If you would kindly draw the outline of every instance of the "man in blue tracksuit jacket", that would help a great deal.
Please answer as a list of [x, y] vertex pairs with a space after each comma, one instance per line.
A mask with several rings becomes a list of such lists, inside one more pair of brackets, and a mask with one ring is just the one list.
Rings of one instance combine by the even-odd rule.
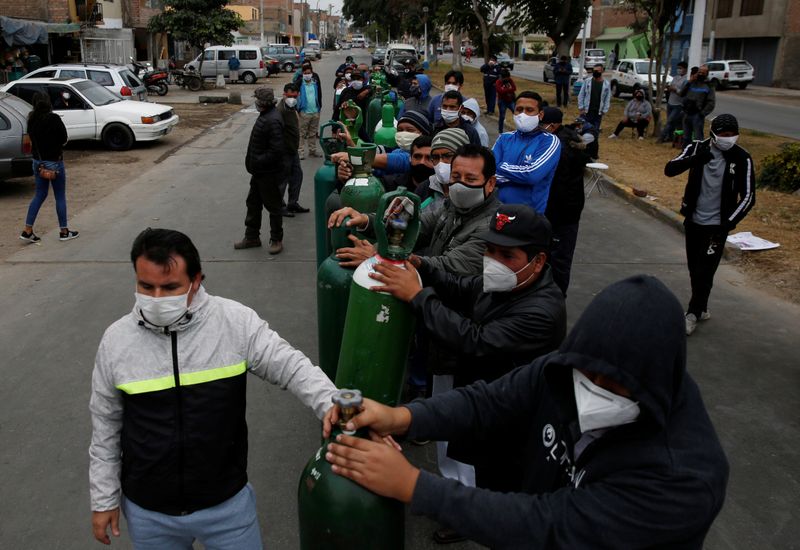
[[550, 186], [560, 158], [561, 145], [557, 137], [539, 129], [542, 99], [536, 92], [525, 91], [520, 93], [517, 99], [514, 120], [517, 130], [500, 134], [493, 148], [497, 166], [497, 186], [499, 190], [498, 197], [504, 204], [527, 204], [539, 213], [543, 214], [547, 205]]

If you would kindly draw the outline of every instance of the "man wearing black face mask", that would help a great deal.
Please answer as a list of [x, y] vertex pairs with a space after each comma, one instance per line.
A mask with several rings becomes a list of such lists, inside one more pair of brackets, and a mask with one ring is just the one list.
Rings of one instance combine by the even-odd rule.
[[596, 64], [593, 69], [592, 75], [584, 80], [578, 96], [578, 106], [580, 114], [588, 121], [597, 128], [600, 129], [603, 116], [607, 113], [610, 107], [610, 102], [611, 94], [610, 83], [603, 76], [604, 66], [601, 64]]
[[649, 124], [652, 114], [652, 107], [649, 101], [645, 100], [644, 93], [641, 89], [634, 91], [634, 97], [625, 108], [623, 120], [618, 124], [615, 130], [609, 137], [611, 139], [616, 139], [625, 127], [632, 127], [636, 128], [639, 140], [643, 140], [645, 131]]
[[692, 294], [685, 317], [687, 337], [695, 331], [698, 321], [709, 320], [708, 301], [715, 273], [720, 261], [728, 234], [749, 211], [755, 203], [755, 181], [753, 161], [748, 152], [736, 144], [739, 133], [737, 118], [729, 114], [720, 114], [711, 123], [711, 138], [707, 140], [690, 142], [679, 156], [667, 163], [664, 170], [666, 176], [672, 177], [689, 170], [689, 174], [680, 211], [685, 217], [686, 254], [691, 283]]
[[707, 65], [702, 65], [689, 79], [680, 91], [680, 95], [683, 99], [682, 103], [684, 115], [684, 121], [683, 125], [684, 133], [683, 139], [685, 145], [694, 140], [703, 140], [703, 129], [705, 117], [711, 114], [715, 107], [715, 89], [707, 83], [708, 69]]

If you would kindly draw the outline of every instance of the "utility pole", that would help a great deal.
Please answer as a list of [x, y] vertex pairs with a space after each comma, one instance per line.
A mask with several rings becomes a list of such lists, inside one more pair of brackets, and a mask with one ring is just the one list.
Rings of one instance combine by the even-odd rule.
[[259, 11], [260, 19], [260, 45], [263, 46], [264, 44], [264, 1], [260, 0], [260, 13]]
[[589, 6], [587, 13], [587, 17], [584, 23], [582, 32], [580, 64], [579, 75], [581, 75], [581, 71], [585, 71], [586, 43], [587, 34], [590, 32], [591, 22], [592, 6]]
[[424, 61], [428, 63], [428, 42], [427, 25], [427, 21], [429, 8], [426, 6], [423, 7], [424, 19], [424, 46], [425, 50], [424, 57]]
[[702, 64], [702, 51], [703, 33], [706, 9], [706, 0], [696, 0], [693, 17], [688, 59], [688, 63], [689, 67], [698, 66]]

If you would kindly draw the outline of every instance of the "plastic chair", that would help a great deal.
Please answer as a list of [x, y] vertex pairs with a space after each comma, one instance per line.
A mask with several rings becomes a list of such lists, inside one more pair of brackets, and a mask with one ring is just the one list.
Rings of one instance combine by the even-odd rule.
[[601, 195], [606, 195], [607, 193], [603, 186], [603, 172], [608, 170], [609, 166], [603, 163], [595, 162], [586, 164], [586, 168], [590, 170], [590, 178], [588, 184], [584, 187], [589, 190], [586, 193], [586, 199], [590, 196], [591, 192], [596, 188]]

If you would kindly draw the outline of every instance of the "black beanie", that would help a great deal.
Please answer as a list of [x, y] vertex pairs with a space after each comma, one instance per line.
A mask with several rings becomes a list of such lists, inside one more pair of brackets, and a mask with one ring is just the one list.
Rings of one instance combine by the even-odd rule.
[[720, 114], [711, 121], [711, 130], [715, 135], [723, 132], [734, 132], [738, 135], [739, 131], [738, 122], [734, 116], [730, 114]]

